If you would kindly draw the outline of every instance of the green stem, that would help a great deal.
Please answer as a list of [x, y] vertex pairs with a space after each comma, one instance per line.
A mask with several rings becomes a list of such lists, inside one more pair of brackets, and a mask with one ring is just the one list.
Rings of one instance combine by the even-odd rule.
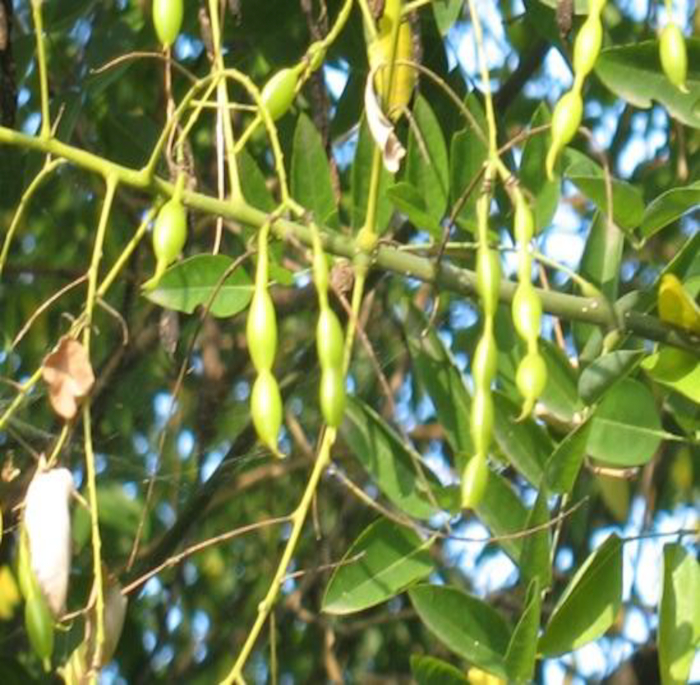
[[104, 585], [102, 571], [101, 548], [101, 538], [99, 529], [95, 458], [92, 439], [90, 404], [86, 403], [83, 409], [84, 441], [88, 495], [88, 500], [90, 509], [94, 583], [93, 588], [95, 597], [96, 635], [95, 645], [91, 667], [91, 682], [97, 682], [95, 671], [99, 666], [103, 645], [105, 640], [104, 619]]
[[94, 245], [92, 258], [88, 273], [88, 291], [85, 310], [86, 323], [83, 335], [83, 340], [88, 356], [90, 349], [92, 317], [97, 294], [97, 284], [99, 273], [99, 266], [102, 258], [105, 235], [114, 197], [118, 184], [117, 178], [111, 175], [106, 178], [106, 191]]
[[[543, 303], [544, 311], [563, 319], [581, 321], [613, 330], [620, 324], [625, 332], [687, 350], [696, 352], [700, 341], [697, 336], [679, 331], [657, 318], [629, 310], [617, 303], [610, 308], [598, 299], [571, 295], [537, 288], [537, 293]], [[175, 185], [157, 176], [149, 177], [144, 170], [139, 171], [116, 164], [91, 153], [53, 139], [45, 140], [0, 126], [0, 142], [53, 154], [89, 171], [105, 176], [112, 174], [118, 179], [120, 184], [169, 196], [174, 193]], [[476, 295], [474, 272], [448, 263], [435, 264], [433, 260], [408, 253], [395, 247], [379, 245], [373, 257], [373, 266], [438, 286], [442, 289], [469, 296]], [[269, 214], [251, 206], [243, 200], [222, 201], [202, 193], [184, 190], [183, 202], [192, 208], [213, 215], [218, 215], [250, 226], [261, 227], [269, 218]], [[322, 230], [323, 249], [332, 254], [353, 259], [357, 253], [356, 240], [336, 232]], [[277, 219], [272, 230], [281, 238], [291, 237], [308, 246], [312, 246], [312, 232], [307, 226], [287, 219]], [[511, 302], [516, 284], [505, 279], [501, 284], [499, 297], [502, 302]]]
[[265, 598], [260, 602], [256, 619], [236, 660], [229, 674], [221, 681], [222, 685], [228, 685], [242, 682], [242, 672], [260, 633], [274, 605], [278, 595], [289, 565], [297, 545], [310, 507], [319, 482], [326, 467], [330, 462], [331, 449], [336, 437], [336, 430], [328, 427], [323, 435], [318, 455], [304, 493], [300, 502], [291, 517], [292, 530]]
[[[217, 115], [220, 119], [223, 128], [229, 177], [230, 194], [235, 198], [242, 197], [242, 194], [235, 153], [235, 141], [229, 109], [228, 86], [226, 79], [219, 79], [217, 85], [217, 100], [219, 107]], [[225, 68], [221, 47], [221, 27], [219, 21], [219, 0], [209, 0], [209, 10], [213, 37], [214, 61], [218, 72], [224, 72]]]
[[49, 107], [49, 95], [47, 69], [45, 48], [43, 34], [43, 22], [41, 8], [42, 4], [42, 0], [32, 0], [32, 10], [33, 20], [35, 27], [37, 51], [37, 57], [40, 86], [41, 109], [42, 119], [40, 137], [48, 140], [51, 136], [51, 127]]
[[44, 166], [24, 192], [19, 203], [7, 232], [0, 255], [0, 276], [1, 276], [9, 251], [15, 233], [23, 217], [30, 200], [38, 188], [51, 173], [66, 161], [61, 159], [51, 161], [47, 160]]
[[372, 12], [366, 0], [357, 0], [363, 17], [363, 22], [367, 36], [369, 42], [376, 40], [377, 36], [377, 30]]
[[[95, 459], [92, 440], [90, 404], [86, 403], [83, 410], [85, 456], [91, 518], [94, 588], [96, 599], [95, 613], [96, 617], [96, 639], [92, 667], [97, 668], [101, 660], [101, 654], [105, 638], [104, 619], [104, 590], [102, 573], [101, 540], [99, 528]], [[88, 290], [85, 309], [86, 324], [83, 333], [83, 343], [89, 358], [93, 312], [97, 294], [97, 283], [107, 226], [118, 183], [116, 177], [109, 175], [106, 180], [106, 192], [96, 236], [91, 263], [88, 274]], [[96, 675], [90, 678], [96, 682]]]

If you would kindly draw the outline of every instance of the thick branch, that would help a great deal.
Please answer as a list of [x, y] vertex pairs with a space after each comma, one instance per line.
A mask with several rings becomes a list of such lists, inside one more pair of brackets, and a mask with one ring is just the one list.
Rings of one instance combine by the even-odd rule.
[[[606, 301], [537, 289], [545, 312], [566, 320], [580, 321], [645, 338], [697, 353], [700, 346], [700, 337], [678, 331], [657, 318], [627, 309], [618, 303], [611, 306]], [[0, 143], [38, 150], [63, 158], [77, 166], [105, 177], [111, 175], [122, 185], [170, 195], [174, 192], [174, 185], [157, 176], [150, 176], [145, 169], [137, 170], [113, 163], [96, 155], [54, 139], [41, 139], [0, 126]], [[380, 246], [374, 255], [373, 266], [433, 284], [439, 288], [468, 296], [476, 295], [476, 277], [474, 272], [443, 262], [437, 268], [433, 261], [389, 246]], [[246, 224], [259, 227], [267, 220], [267, 214], [249, 205], [242, 199], [221, 200], [201, 193], [185, 191], [182, 199], [191, 208]], [[354, 258], [359, 254], [353, 238], [331, 231], [325, 231], [323, 237], [325, 250], [335, 255]], [[312, 246], [312, 232], [307, 226], [288, 220], [280, 220], [275, 225], [276, 233], [283, 238], [292, 238], [307, 245]], [[511, 302], [517, 284], [506, 280], [501, 283], [500, 301]]]

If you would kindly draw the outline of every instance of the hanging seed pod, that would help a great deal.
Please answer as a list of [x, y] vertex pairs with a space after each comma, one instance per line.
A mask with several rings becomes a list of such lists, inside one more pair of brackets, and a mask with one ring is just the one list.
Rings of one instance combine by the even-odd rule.
[[294, 101], [298, 81], [301, 70], [300, 66], [290, 68], [284, 68], [276, 72], [266, 83], [261, 93], [261, 99], [273, 121], [280, 119], [291, 107]]
[[252, 299], [247, 319], [246, 333], [248, 348], [254, 365], [257, 371], [271, 370], [275, 359], [277, 344], [277, 324], [273, 301], [267, 289], [256, 289]]
[[261, 441], [277, 456], [281, 456], [277, 445], [279, 433], [282, 423], [282, 399], [276, 379], [269, 370], [261, 370], [254, 384], [251, 395], [251, 414], [256, 431]]
[[528, 281], [520, 284], [515, 294], [512, 305], [512, 312], [513, 320], [516, 330], [521, 338], [528, 343], [535, 342], [538, 340], [541, 325], [542, 309], [542, 304], [534, 288]]
[[337, 428], [342, 422], [346, 401], [345, 385], [342, 367], [327, 367], [322, 370], [321, 378], [320, 397], [320, 404], [323, 416], [327, 425], [333, 428]]
[[664, 28], [661, 33], [659, 44], [659, 51], [661, 64], [664, 72], [669, 81], [683, 92], [688, 92], [686, 85], [688, 62], [686, 45], [684, 36], [679, 26], [673, 22], [669, 22]]
[[498, 354], [496, 343], [492, 335], [483, 335], [480, 339], [476, 348], [472, 365], [472, 372], [475, 378], [479, 379], [481, 385], [490, 385], [496, 375]]
[[184, 176], [181, 176], [178, 180], [174, 196], [162, 206], [155, 220], [152, 237], [153, 250], [156, 261], [156, 268], [153, 277], [142, 286], [145, 290], [155, 289], [167, 267], [178, 258], [184, 247], [187, 237], [187, 212], [181, 200], [181, 193], [184, 182]]
[[180, 32], [182, 26], [184, 11], [184, 0], [154, 0], [152, 8], [152, 17], [157, 37], [164, 47], [170, 47], [175, 41]]
[[599, 15], [595, 14], [590, 14], [582, 26], [577, 36], [574, 45], [573, 64], [576, 79], [582, 84], [584, 78], [592, 71], [601, 49], [603, 36], [603, 27]]
[[26, 598], [24, 617], [25, 625], [31, 646], [36, 655], [42, 660], [45, 671], [49, 672], [51, 658], [54, 647], [54, 630], [53, 619], [47, 603], [41, 592]]
[[545, 389], [547, 378], [547, 368], [543, 358], [536, 352], [530, 352], [521, 360], [516, 373], [516, 385], [521, 395], [524, 399], [524, 405], [521, 414], [523, 418], [531, 413], [535, 403]]
[[488, 249], [479, 249], [477, 256], [477, 288], [484, 310], [487, 315], [494, 315], [497, 310], [501, 276], [500, 262], [498, 253], [495, 250]]
[[463, 509], [475, 509], [481, 502], [485, 493], [489, 476], [489, 470], [486, 458], [481, 455], [477, 454], [469, 460], [462, 476], [461, 487], [461, 501]]
[[494, 420], [494, 406], [490, 387], [478, 387], [473, 398], [471, 416], [471, 428], [472, 438], [474, 445], [475, 454], [486, 458], [490, 446]]
[[583, 101], [579, 90], [573, 90], [568, 92], [557, 102], [552, 117], [551, 133], [552, 141], [546, 159], [546, 171], [549, 179], [553, 180], [554, 167], [557, 158], [562, 149], [573, 139], [581, 123], [583, 112]]
[[330, 307], [325, 307], [320, 313], [317, 328], [317, 349], [319, 361], [322, 367], [342, 370], [344, 350], [344, 337], [341, 325], [335, 313]]

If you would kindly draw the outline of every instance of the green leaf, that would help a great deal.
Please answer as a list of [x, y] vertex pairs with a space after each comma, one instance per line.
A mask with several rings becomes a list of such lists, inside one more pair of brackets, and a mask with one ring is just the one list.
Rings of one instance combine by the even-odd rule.
[[[609, 225], [606, 216], [598, 210], [593, 219], [581, 262], [580, 275], [600, 289], [605, 296], [611, 301], [616, 300], [618, 295], [620, 269], [624, 244], [624, 236], [615, 226]], [[578, 323], [573, 327], [577, 345], [581, 351], [585, 345], [594, 332], [600, 337], [598, 329], [589, 324]], [[598, 356], [597, 351], [594, 356]]]
[[588, 404], [593, 404], [602, 397], [612, 385], [629, 374], [636, 366], [643, 355], [643, 351], [633, 350], [619, 350], [602, 356], [586, 367], [579, 378], [578, 389], [581, 398]]
[[645, 210], [640, 230], [643, 238], [649, 238], [690, 211], [696, 209], [700, 204], [700, 180], [689, 185], [671, 189], [661, 194], [648, 204]]
[[630, 379], [624, 379], [610, 390], [602, 400], [591, 420], [592, 425], [587, 444], [587, 450], [590, 456], [604, 462], [626, 467], [645, 464], [652, 458], [664, 436], [653, 396], [647, 387], [638, 381]]
[[524, 610], [512, 634], [505, 658], [506, 667], [509, 682], [520, 683], [529, 683], [533, 682], [537, 648], [537, 641], [540, 619], [541, 608], [540, 587], [536, 579], [529, 584]]
[[433, 0], [432, 4], [435, 20], [441, 36], [446, 36], [450, 29], [459, 17], [464, 4], [462, 0]]
[[[599, 208], [604, 221], [607, 222], [608, 203], [604, 170], [584, 154], [572, 148], [566, 148], [563, 156], [564, 160], [565, 175]], [[641, 191], [637, 188], [626, 182], [611, 177], [613, 212], [613, 221], [622, 229], [629, 232], [639, 226], [643, 219], [645, 208]]]
[[554, 492], [564, 494], [572, 491], [582, 464], [587, 452], [587, 446], [592, 423], [588, 420], [578, 426], [565, 437], [551, 454], [546, 464], [546, 484]]
[[[559, 203], [561, 182], [557, 179], [549, 181], [545, 170], [545, 161], [551, 140], [551, 136], [548, 132], [530, 136], [524, 145], [519, 177], [522, 184], [531, 192], [535, 199], [534, 209], [536, 231], [541, 231], [550, 224]], [[550, 123], [551, 115], [547, 105], [543, 102], [537, 108], [531, 119], [529, 127], [531, 130]]]
[[486, 603], [453, 587], [429, 585], [420, 585], [410, 589], [409, 594], [413, 605], [422, 621], [433, 634], [448, 648], [474, 665], [497, 676], [503, 677], [505, 672], [504, 657], [510, 638], [510, 631], [505, 621], [498, 612]]
[[411, 671], [416, 681], [417, 685], [469, 685], [469, 681], [460, 670], [448, 663], [436, 658], [428, 656], [411, 655], [410, 661]]
[[[457, 216], [458, 221], [462, 227], [474, 232], [476, 228], [475, 211], [476, 200], [479, 194], [479, 177], [488, 154], [488, 145], [471, 126], [454, 134], [451, 142], [450, 153], [451, 203], [453, 207], [469, 189], [469, 194]], [[469, 95], [464, 103], [472, 113], [481, 131], [486, 131], [485, 117], [480, 105], [474, 96]]]
[[447, 147], [438, 120], [426, 100], [420, 94], [416, 99], [412, 112], [417, 132], [411, 127], [409, 137], [406, 164], [406, 179], [422, 196], [424, 205], [429, 216], [438, 224], [445, 212], [449, 195], [449, 171]]
[[521, 411], [519, 406], [499, 392], [493, 392], [495, 414], [494, 419], [494, 435], [495, 441], [500, 449], [514, 467], [534, 485], [538, 487], [542, 479], [543, 469], [547, 456], [551, 453], [552, 443], [545, 431], [532, 419], [517, 421]]
[[277, 205], [272, 194], [267, 186], [265, 178], [256, 162], [245, 147], [244, 147], [236, 157], [242, 193], [248, 203], [264, 211], [269, 212], [273, 211]]
[[655, 102], [662, 104], [674, 118], [689, 126], [700, 128], [700, 108], [696, 105], [700, 97], [700, 39], [686, 37], [688, 63], [687, 94], [681, 91], [669, 82], [662, 71], [659, 58], [659, 45], [657, 41], [648, 41], [603, 49], [596, 62], [595, 71], [605, 86], [617, 95], [636, 107], [649, 108]]
[[341, 433], [349, 448], [372, 477], [382, 492], [398, 507], [413, 517], [426, 519], [436, 513], [435, 507], [430, 503], [422, 481], [417, 472], [418, 465], [422, 468], [431, 487], [438, 489], [440, 485], [434, 475], [425, 465], [417, 454], [409, 452], [410, 448], [402, 442], [396, 434], [371, 408], [357, 399], [349, 397]]
[[679, 349], [667, 347], [662, 347], [655, 353], [644, 359], [640, 364], [647, 374], [655, 381], [672, 389], [684, 395], [700, 405], [700, 361], [697, 356]]
[[546, 656], [553, 656], [572, 651], [602, 636], [612, 626], [621, 605], [622, 595], [622, 542], [616, 535], [610, 535], [601, 546], [590, 555], [574, 576], [556, 605], [544, 633], [539, 642], [539, 651]]
[[[520, 570], [526, 580], [538, 580], [540, 587], [547, 588], [551, 585], [552, 577], [550, 539], [550, 528], [544, 528], [528, 535], [524, 540], [520, 562]], [[531, 529], [549, 524], [550, 519], [549, 510], [547, 504], [547, 488], [541, 487], [534, 505], [527, 519], [526, 528]]]
[[[351, 171], [352, 227], [359, 228], [364, 224], [368, 201], [373, 157], [375, 145], [369, 131], [366, 121], [363, 119], [360, 130], [357, 148]], [[393, 182], [392, 175], [381, 165], [376, 228], [379, 234], [383, 233], [386, 229], [392, 214], [393, 208], [387, 193]]]
[[322, 604], [322, 611], [337, 615], [358, 612], [381, 603], [395, 596], [412, 584], [426, 577], [434, 567], [427, 549], [431, 543], [422, 541], [415, 532], [385, 519], [380, 519], [364, 530], [344, 555], [342, 564], [336, 568], [326, 589]]
[[571, 422], [584, 406], [579, 397], [577, 385], [577, 375], [569, 360], [560, 348], [548, 341], [542, 340], [539, 346], [540, 353], [545, 359], [547, 366], [547, 383], [540, 400], [549, 412], [563, 422]]
[[338, 223], [337, 210], [331, 181], [330, 168], [320, 134], [308, 116], [302, 112], [298, 119], [294, 135], [291, 168], [291, 194], [294, 199], [313, 214], [318, 224], [336, 227]]
[[[481, 502], [477, 507], [477, 513], [480, 520], [492, 531], [495, 536], [502, 536], [520, 532], [526, 527], [527, 510], [507, 480], [495, 472], [491, 472], [488, 479], [486, 489]], [[522, 538], [500, 540], [499, 544], [515, 563], [519, 565], [522, 547]]]
[[469, 456], [473, 451], [473, 444], [470, 436], [469, 419], [471, 400], [460, 371], [455, 364], [449, 352], [445, 347], [433, 327], [429, 328], [424, 336], [410, 332], [425, 325], [425, 319], [412, 310], [408, 314], [410, 323], [406, 337], [414, 371], [420, 384], [427, 393], [435, 406], [437, 415], [448, 442], [457, 455], [457, 465], [460, 469], [466, 461], [465, 456]]
[[412, 185], [406, 182], [399, 182], [389, 188], [387, 194], [396, 208], [407, 216], [408, 220], [418, 228], [426, 231], [436, 238], [439, 238], [442, 234], [442, 229], [438, 220], [433, 217], [429, 211], [422, 194]]
[[690, 553], [679, 543], [665, 545], [664, 550], [663, 588], [659, 609], [659, 626], [657, 637], [661, 677], [663, 685], [683, 685], [687, 682], [700, 639], [700, 565], [694, 555]]
[[[200, 254], [177, 263], [166, 271], [155, 289], [144, 294], [148, 300], [165, 308], [187, 313], [192, 313], [197, 306], [206, 305], [209, 301], [224, 274], [234, 261], [229, 256]], [[253, 287], [251, 279], [245, 270], [239, 266], [222, 284], [210, 308], [210, 313], [217, 317], [230, 317], [246, 308], [252, 296]]]

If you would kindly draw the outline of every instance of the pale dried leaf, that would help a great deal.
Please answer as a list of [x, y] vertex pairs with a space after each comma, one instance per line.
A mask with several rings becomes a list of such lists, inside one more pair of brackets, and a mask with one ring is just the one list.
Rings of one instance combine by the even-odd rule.
[[374, 86], [374, 79], [377, 68], [371, 70], [368, 76], [364, 93], [365, 111], [370, 132], [377, 145], [381, 150], [385, 168], [391, 173], [395, 173], [399, 170], [402, 158], [406, 155], [406, 151], [396, 135], [392, 124], [382, 111]]
[[71, 523], [69, 509], [69, 499], [74, 490], [74, 484], [71, 472], [64, 468], [58, 468], [47, 471], [37, 471], [29, 486], [25, 500], [24, 520], [29, 546], [31, 568], [54, 616], [58, 617], [63, 613], [67, 594], [71, 551]]

